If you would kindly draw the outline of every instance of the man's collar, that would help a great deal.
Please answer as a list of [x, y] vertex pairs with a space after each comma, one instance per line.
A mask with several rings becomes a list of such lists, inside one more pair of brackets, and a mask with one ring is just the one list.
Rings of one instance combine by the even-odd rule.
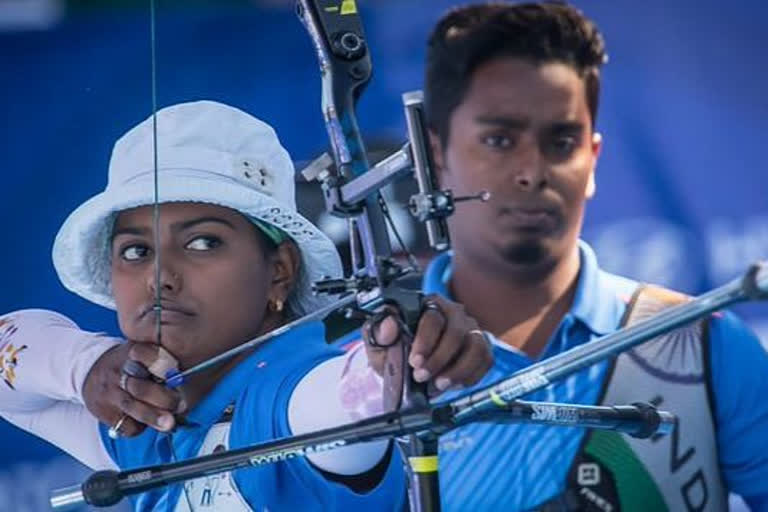
[[[612, 332], [616, 327], [616, 315], [611, 304], [604, 304], [603, 301], [608, 297], [613, 298], [615, 294], [604, 274], [598, 266], [594, 252], [586, 242], [579, 241], [580, 264], [574, 301], [569, 313], [584, 324], [594, 333], [600, 335]], [[452, 250], [440, 254], [431, 261], [424, 275], [423, 282], [423, 292], [428, 293], [435, 293], [451, 298], [449, 291], [449, 285], [452, 275]]]
[[615, 293], [603, 272], [598, 266], [595, 254], [591, 247], [584, 241], [579, 241], [580, 266], [573, 303], [569, 313], [585, 325], [595, 334], [602, 335], [613, 331], [616, 327], [616, 314], [612, 303], [608, 304], [603, 301], [615, 298]]
[[439, 254], [430, 262], [426, 270], [423, 278], [422, 289], [425, 294], [437, 294], [452, 299], [451, 295], [448, 288], [448, 284], [452, 277], [452, 263], [453, 251], [447, 251]]

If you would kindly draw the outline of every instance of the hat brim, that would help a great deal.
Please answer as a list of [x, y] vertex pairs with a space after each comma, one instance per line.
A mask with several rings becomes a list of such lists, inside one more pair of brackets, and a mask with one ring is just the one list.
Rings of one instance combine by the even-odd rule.
[[[244, 215], [258, 219], [281, 229], [294, 240], [301, 253], [302, 268], [289, 304], [294, 314], [301, 315], [315, 311], [333, 301], [331, 297], [314, 295], [311, 289], [312, 283], [325, 277], [342, 277], [342, 267], [336, 248], [329, 238], [308, 220], [293, 210], [285, 207], [269, 196], [243, 186], [236, 179], [206, 178], [204, 174], [187, 169], [167, 169], [158, 175], [158, 203], [179, 202], [196, 202], [213, 204], [233, 209]], [[110, 239], [115, 217], [119, 212], [127, 209], [154, 204], [154, 178], [151, 174], [118, 187], [110, 188], [86, 201], [67, 218], [56, 236], [52, 253], [54, 265], [61, 281], [66, 288], [90, 301], [111, 309], [116, 309], [111, 284]]]

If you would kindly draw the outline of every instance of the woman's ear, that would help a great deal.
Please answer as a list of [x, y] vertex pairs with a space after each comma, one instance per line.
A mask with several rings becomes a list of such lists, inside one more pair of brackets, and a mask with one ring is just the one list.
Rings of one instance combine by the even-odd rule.
[[279, 245], [272, 255], [273, 273], [270, 289], [269, 299], [270, 303], [284, 303], [290, 295], [299, 277], [301, 262], [301, 256], [298, 248], [292, 240], [286, 240]]

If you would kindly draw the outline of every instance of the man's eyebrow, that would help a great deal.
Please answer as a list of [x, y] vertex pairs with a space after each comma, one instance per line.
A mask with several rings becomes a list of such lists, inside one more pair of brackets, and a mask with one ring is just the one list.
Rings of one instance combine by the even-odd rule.
[[[519, 130], [523, 130], [530, 126], [530, 121], [524, 118], [507, 116], [481, 115], [474, 119], [480, 123], [494, 125], [510, 129]], [[580, 121], [554, 121], [549, 124], [549, 130], [553, 132], [574, 132], [581, 131], [584, 127], [584, 123]]]
[[583, 130], [585, 124], [580, 121], [558, 121], [551, 124], [551, 131], [556, 132], [577, 132]]
[[[227, 220], [219, 217], [209, 216], [189, 220], [176, 222], [170, 226], [173, 231], [182, 231], [193, 227], [200, 224], [209, 222], [218, 223], [226, 226], [233, 230], [236, 230], [234, 224]], [[150, 227], [126, 226], [115, 229], [112, 234], [111, 239], [112, 240], [121, 235], [148, 236], [152, 233]]]
[[524, 118], [507, 116], [489, 115], [480, 115], [475, 117], [475, 121], [479, 123], [494, 125], [506, 128], [521, 130], [526, 128], [530, 125], [530, 121]]

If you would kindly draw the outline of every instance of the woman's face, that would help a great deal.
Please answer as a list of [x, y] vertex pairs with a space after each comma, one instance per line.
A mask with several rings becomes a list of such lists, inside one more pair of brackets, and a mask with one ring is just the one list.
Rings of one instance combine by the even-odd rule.
[[[169, 203], [160, 205], [159, 222], [159, 246], [155, 246], [153, 206], [145, 206], [121, 212], [116, 219], [111, 246], [112, 283], [120, 327], [125, 337], [136, 342], [157, 342], [155, 305], [158, 285], [161, 305], [160, 328], [162, 345], [177, 358], [182, 368], [186, 368], [240, 344], [275, 326], [274, 312], [268, 311], [268, 300], [273, 299], [285, 300], [296, 275], [295, 261], [286, 261], [285, 251], [266, 249], [266, 240], [252, 223], [236, 211], [219, 206], [197, 203]], [[156, 251], [160, 256], [158, 277], [155, 268]]]

